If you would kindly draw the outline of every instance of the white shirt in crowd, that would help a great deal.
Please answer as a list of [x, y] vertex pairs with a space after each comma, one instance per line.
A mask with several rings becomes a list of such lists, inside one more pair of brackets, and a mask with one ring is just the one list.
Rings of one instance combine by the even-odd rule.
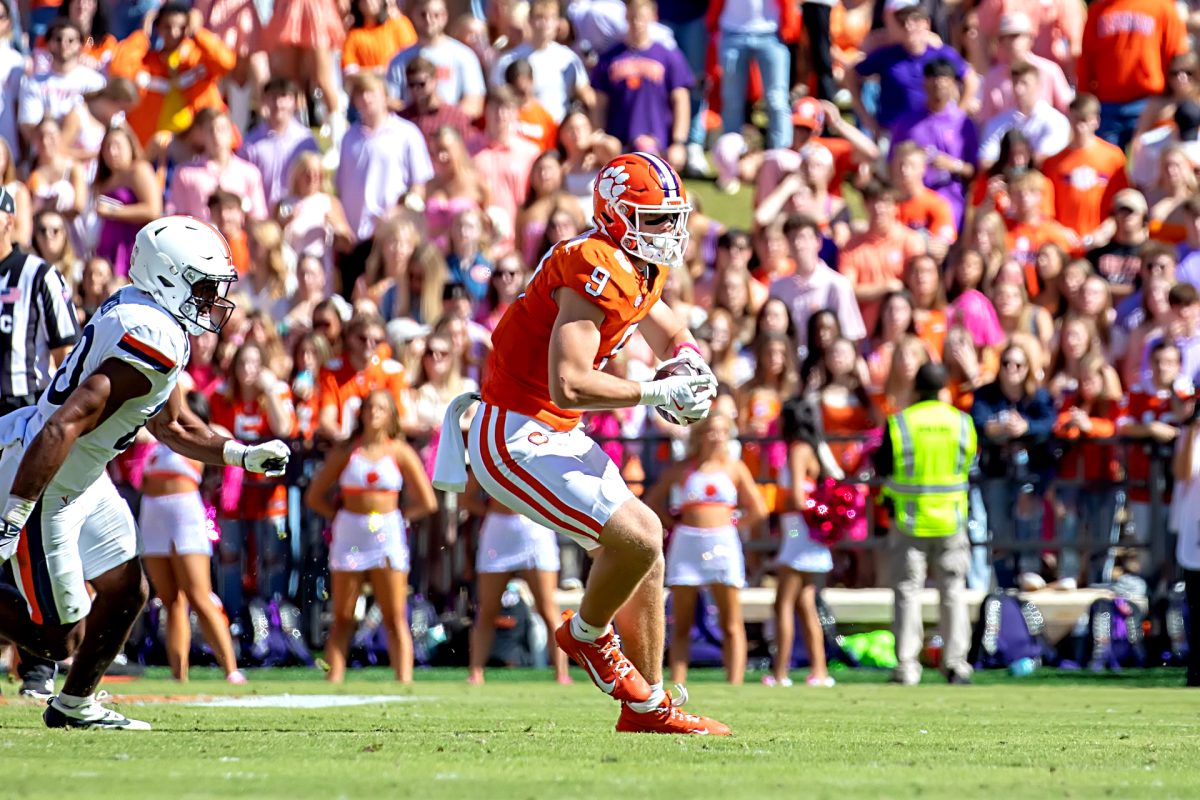
[[493, 86], [505, 84], [505, 72], [512, 63], [521, 59], [527, 59], [532, 69], [534, 94], [537, 100], [556, 121], [560, 123], [565, 115], [573, 90], [586, 87], [589, 82], [587, 71], [579, 56], [569, 48], [552, 41], [547, 47], [535, 50], [532, 44], [525, 43], [502, 55], [497, 59], [490, 77]]
[[719, 30], [728, 32], [747, 34], [770, 34], [778, 31], [780, 16], [780, 0], [739, 0], [735, 2], [726, 2], [721, 12], [719, 20]]
[[409, 62], [420, 56], [434, 64], [437, 69], [437, 93], [442, 102], [457, 106], [465, 96], [485, 97], [486, 87], [483, 73], [478, 57], [469, 47], [447, 36], [443, 36], [436, 45], [414, 45], [403, 50], [394, 57], [388, 66], [386, 78], [389, 94], [405, 103], [409, 102], [405, 71]]
[[1071, 127], [1068, 118], [1043, 100], [1038, 100], [1028, 117], [1014, 108], [1002, 112], [987, 122], [980, 140], [979, 160], [986, 164], [993, 163], [999, 158], [1000, 142], [1005, 133], [1015, 128], [1025, 135], [1034, 151], [1035, 159], [1039, 161], [1061, 152], [1070, 141]]
[[60, 120], [78, 104], [82, 101], [83, 95], [103, 88], [107, 82], [102, 75], [89, 67], [78, 65], [65, 74], [49, 71], [25, 77], [21, 86], [19, 121], [21, 125], [38, 125], [46, 116]]
[[0, 119], [0, 135], [8, 145], [15, 158], [18, 152], [17, 122], [18, 116], [18, 106], [24, 74], [24, 56], [5, 42], [0, 44]]

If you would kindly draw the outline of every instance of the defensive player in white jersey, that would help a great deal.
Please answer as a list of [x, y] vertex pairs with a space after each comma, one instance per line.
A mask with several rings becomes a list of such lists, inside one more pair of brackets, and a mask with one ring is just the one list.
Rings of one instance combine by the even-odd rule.
[[151, 726], [99, 705], [94, 694], [100, 679], [123, 646], [149, 592], [137, 552], [137, 537], [132, 515], [105, 472], [107, 463], [126, 448], [143, 425], [160, 441], [186, 457], [214, 464], [233, 464], [254, 472], [282, 475], [290, 452], [283, 442], [273, 441], [250, 447], [218, 435], [189, 411], [175, 382], [190, 356], [188, 335], [219, 330], [235, 306], [224, 297], [237, 278], [225, 240], [213, 227], [189, 217], [171, 216], [148, 224], [137, 234], [129, 272], [132, 284], [112, 294], [83, 330], [78, 343], [36, 406], [0, 418], [0, 494], [9, 491], [0, 519], [0, 563], [14, 557], [17, 592], [0, 586], [0, 636], [53, 660], [75, 656], [61, 693], [49, 700], [43, 718], [48, 727], [147, 729]]

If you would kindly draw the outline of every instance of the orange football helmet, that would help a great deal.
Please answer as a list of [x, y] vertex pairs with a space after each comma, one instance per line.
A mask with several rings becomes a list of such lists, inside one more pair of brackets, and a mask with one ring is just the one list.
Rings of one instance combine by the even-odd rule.
[[692, 209], [681, 180], [673, 168], [659, 156], [640, 151], [618, 156], [602, 168], [596, 179], [593, 194], [593, 215], [596, 226], [629, 254], [652, 263], [673, 267], [682, 265], [690, 234], [687, 227], [688, 218]]

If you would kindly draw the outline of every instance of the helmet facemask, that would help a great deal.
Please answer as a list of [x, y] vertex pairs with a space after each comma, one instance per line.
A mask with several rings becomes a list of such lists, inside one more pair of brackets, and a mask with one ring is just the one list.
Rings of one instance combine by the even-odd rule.
[[236, 306], [227, 297], [230, 285], [237, 280], [236, 276], [216, 276], [187, 266], [183, 271], [182, 280], [191, 287], [191, 294], [182, 302], [177, 313], [189, 326], [200, 330], [192, 332], [198, 334], [204, 332], [218, 333], [229, 319]]
[[[626, 231], [619, 244], [628, 252], [651, 263], [674, 267], [683, 266], [686, 248], [691, 235], [686, 225], [692, 208], [688, 202], [678, 201], [652, 206], [628, 204], [620, 201], [610, 203], [610, 209], [625, 223]], [[665, 216], [671, 223], [661, 231], [657, 230], [663, 226]], [[632, 219], [627, 213], [631, 208], [633, 213]], [[642, 230], [648, 227], [655, 230]]]

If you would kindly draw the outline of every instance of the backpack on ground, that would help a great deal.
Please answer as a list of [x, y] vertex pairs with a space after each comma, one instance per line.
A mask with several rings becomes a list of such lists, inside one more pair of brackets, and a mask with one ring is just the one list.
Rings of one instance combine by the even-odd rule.
[[1090, 608], [1088, 630], [1090, 637], [1088, 668], [1093, 671], [1118, 670], [1128, 667], [1143, 667], [1146, 663], [1146, 654], [1143, 638], [1142, 623], [1145, 617], [1138, 605], [1124, 597], [1117, 596], [1112, 598], [1103, 598], [1094, 602]]
[[1040, 662], [1049, 658], [1049, 649], [1045, 639], [1045, 623], [1041, 612], [1033, 602], [1021, 599], [1014, 589], [989, 593], [981, 603], [978, 620], [974, 629], [971, 648], [968, 659], [976, 669], [988, 669], [1007, 668], [1015, 662], [1025, 658]]

